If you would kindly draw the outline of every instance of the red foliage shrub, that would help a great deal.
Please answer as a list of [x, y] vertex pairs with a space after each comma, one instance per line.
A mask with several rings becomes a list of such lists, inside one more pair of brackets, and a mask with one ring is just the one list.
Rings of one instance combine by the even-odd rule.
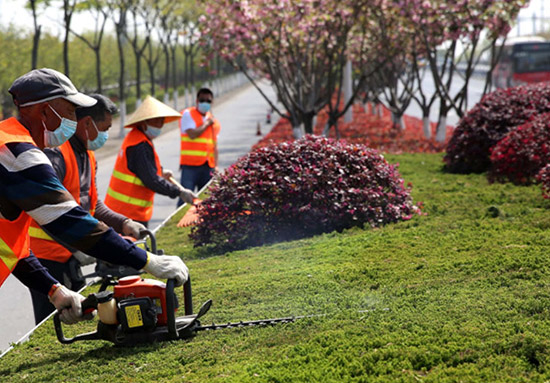
[[533, 120], [524, 124], [510, 132], [491, 149], [491, 167], [488, 175], [490, 180], [503, 182], [510, 181], [516, 184], [526, 185], [532, 183], [542, 167], [550, 162], [550, 113], [546, 113], [538, 116]]
[[409, 188], [405, 187], [396, 166], [388, 164], [381, 154], [362, 145], [353, 145], [342, 142], [314, 136], [308, 136], [290, 143], [273, 144], [253, 151], [241, 158], [221, 175], [210, 189], [210, 196], [197, 208], [202, 221], [193, 228], [190, 236], [196, 246], [212, 244], [219, 249], [227, 250], [304, 237], [316, 234], [358, 226], [368, 225], [373, 227], [411, 218], [412, 214], [420, 210], [412, 202]]
[[[442, 152], [446, 144], [437, 142], [432, 139], [428, 140], [424, 136], [422, 129], [422, 121], [414, 117], [404, 116], [406, 129], [402, 131], [393, 128], [389, 111], [385, 108], [381, 117], [367, 113], [361, 105], [353, 105], [353, 121], [349, 123], [339, 122], [340, 138], [349, 143], [362, 144], [382, 152], [398, 154], [404, 152], [425, 152], [429, 153]], [[280, 143], [294, 140], [292, 133], [292, 128], [289, 121], [285, 119], [280, 119], [270, 132], [252, 148], [254, 149], [276, 143]], [[328, 119], [327, 111], [323, 110], [318, 114], [314, 134], [321, 135]], [[330, 129], [329, 138], [336, 138], [335, 129]], [[432, 131], [435, 136], [435, 124], [431, 123]], [[451, 131], [449, 127], [448, 137]]]
[[446, 149], [446, 154], [444, 158], [447, 170], [458, 173], [481, 172], [488, 170], [490, 166], [490, 149], [512, 129], [532, 119], [542, 113], [550, 112], [550, 83], [545, 83], [524, 85], [506, 89], [500, 89], [487, 95], [471, 110], [461, 119], [452, 136]]

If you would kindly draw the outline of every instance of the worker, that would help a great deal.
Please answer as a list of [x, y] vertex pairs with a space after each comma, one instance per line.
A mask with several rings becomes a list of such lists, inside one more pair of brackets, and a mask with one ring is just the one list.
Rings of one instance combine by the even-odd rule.
[[0, 121], [0, 286], [11, 273], [27, 286], [48, 296], [50, 301], [60, 313], [60, 319], [65, 323], [72, 324], [82, 319], [81, 301], [85, 298], [62, 285], [41, 265], [30, 249], [30, 237], [28, 233], [31, 218], [38, 222], [46, 233], [64, 246], [82, 251], [99, 259], [144, 270], [159, 278], [174, 278], [179, 286], [188, 279], [188, 268], [178, 256], [158, 256], [141, 249], [119, 236], [115, 231], [93, 217], [79, 205], [63, 186], [42, 149], [61, 145], [74, 134], [76, 127], [76, 108], [93, 106], [97, 101], [77, 91], [70, 79], [55, 70], [44, 68], [31, 71], [15, 80], [9, 90], [18, 111], [18, 117]]
[[152, 216], [153, 208], [154, 194], [158, 193], [173, 198], [179, 197], [186, 202], [191, 203], [197, 198], [194, 193], [168, 180], [173, 179], [172, 171], [162, 169], [161, 164], [152, 140], [159, 135], [164, 124], [178, 120], [182, 117], [178, 112], [167, 105], [148, 95], [143, 102], [130, 117], [125, 127], [131, 129], [125, 138], [118, 154], [113, 172], [105, 199], [105, 204], [111, 209], [147, 226]]
[[[191, 191], [200, 190], [209, 182], [218, 163], [218, 157], [217, 138], [220, 131], [220, 124], [213, 116], [211, 110], [211, 106], [213, 102], [213, 94], [211, 90], [207, 88], [202, 88], [198, 91], [195, 106], [183, 110], [180, 126], [181, 142], [180, 164], [181, 176], [181, 185]], [[184, 204], [182, 200], [179, 200], [178, 205]]]
[[[76, 108], [77, 125], [76, 132], [68, 141], [58, 147], [44, 149], [59, 179], [77, 202], [94, 217], [115, 229], [118, 233], [138, 239], [141, 231], [146, 229], [143, 225], [113, 211], [106, 207], [98, 197], [95, 174], [97, 169], [94, 151], [103, 146], [108, 137], [108, 131], [111, 126], [113, 114], [117, 113], [117, 106], [106, 97], [96, 94], [89, 95], [97, 101], [95, 106]], [[63, 280], [66, 287], [74, 291], [80, 290], [86, 283], [81, 271], [81, 265], [95, 262], [95, 258], [90, 257], [79, 251], [72, 251], [59, 244], [43, 231], [36, 222], [32, 221], [29, 231], [31, 249], [42, 265], [46, 267], [52, 276], [58, 280]], [[44, 295], [30, 289], [36, 325], [53, 312], [54, 308]]]

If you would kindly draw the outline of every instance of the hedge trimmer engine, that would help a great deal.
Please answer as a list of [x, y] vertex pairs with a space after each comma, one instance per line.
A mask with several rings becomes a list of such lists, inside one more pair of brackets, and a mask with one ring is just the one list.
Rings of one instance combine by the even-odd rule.
[[118, 345], [131, 345], [148, 342], [190, 338], [194, 335], [199, 325], [198, 319], [208, 311], [211, 305], [211, 300], [206, 301], [197, 314], [192, 314], [191, 287], [189, 279], [184, 286], [184, 292], [185, 316], [176, 318], [175, 313], [178, 307], [178, 301], [174, 291], [175, 280], [168, 280], [166, 284], [162, 282], [150, 279], [143, 279], [139, 276], [128, 276], [120, 279], [114, 286], [113, 291], [103, 290], [89, 295], [82, 303], [83, 314], [87, 314], [97, 310], [99, 319], [97, 331], [78, 335], [72, 338], [65, 338], [58, 313], [54, 315], [54, 324], [58, 340], [62, 343], [66, 344], [82, 340], [96, 340], [101, 339], [110, 341]]

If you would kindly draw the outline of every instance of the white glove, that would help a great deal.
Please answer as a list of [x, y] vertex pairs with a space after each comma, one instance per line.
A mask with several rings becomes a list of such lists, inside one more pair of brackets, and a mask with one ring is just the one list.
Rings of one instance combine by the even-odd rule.
[[122, 223], [122, 231], [124, 235], [129, 236], [130, 236], [136, 239], [140, 239], [140, 232], [147, 229], [144, 225], [131, 219], [128, 219]]
[[183, 201], [187, 203], [192, 204], [195, 199], [198, 199], [198, 196], [194, 193], [188, 189], [184, 189], [186, 188], [182, 189], [180, 193], [180, 197]]
[[167, 169], [163, 169], [162, 172], [162, 177], [167, 180], [169, 180], [172, 176], [173, 178], [173, 172], [171, 170]]
[[85, 319], [82, 315], [81, 301], [82, 301], [86, 298], [81, 295], [72, 291], [60, 284], [49, 298], [50, 302], [55, 306], [59, 313], [59, 317], [62, 322], [66, 324], [73, 324]]
[[187, 281], [189, 273], [188, 269], [184, 262], [178, 256], [164, 255], [158, 255], [148, 252], [147, 264], [142, 269], [158, 278], [165, 279], [176, 279], [176, 286], [180, 286]]

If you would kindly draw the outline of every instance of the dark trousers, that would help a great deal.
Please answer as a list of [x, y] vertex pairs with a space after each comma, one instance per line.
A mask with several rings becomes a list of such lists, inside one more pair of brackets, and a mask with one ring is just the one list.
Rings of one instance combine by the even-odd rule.
[[[80, 263], [72, 256], [67, 263], [61, 263], [49, 260], [39, 259], [40, 263], [46, 268], [53, 277], [68, 288], [74, 291], [78, 291], [85, 285], [85, 281], [80, 270]], [[55, 308], [49, 301], [47, 296], [30, 289], [35, 319], [35, 324], [39, 323], [55, 310]]]
[[[201, 189], [209, 182], [212, 177], [213, 168], [210, 167], [207, 162], [205, 164], [198, 166], [181, 165], [181, 180], [180, 182], [182, 186], [194, 192]], [[178, 199], [178, 205], [176, 206], [181, 206], [184, 202], [180, 199]]]

